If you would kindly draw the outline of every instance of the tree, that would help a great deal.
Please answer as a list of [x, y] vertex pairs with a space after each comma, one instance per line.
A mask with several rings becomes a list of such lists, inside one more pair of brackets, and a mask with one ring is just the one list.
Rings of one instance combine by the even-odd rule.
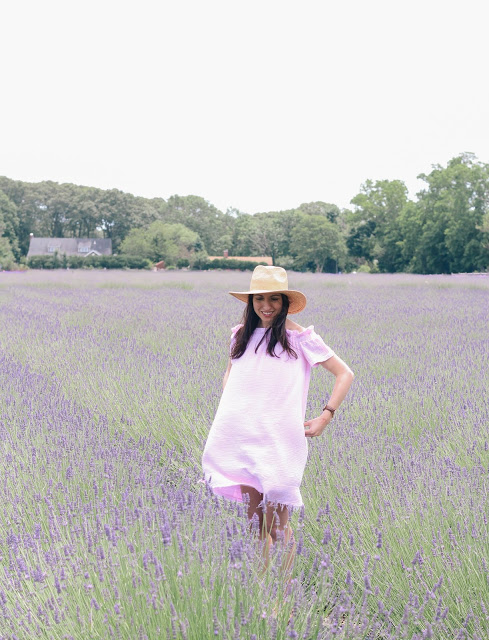
[[427, 188], [420, 192], [418, 203], [418, 214], [421, 220], [422, 228], [418, 245], [413, 256], [412, 267], [413, 271], [433, 273], [468, 272], [487, 269], [489, 265], [489, 254], [486, 247], [487, 237], [484, 231], [484, 221], [489, 205], [489, 165], [480, 163], [473, 154], [466, 153], [451, 159], [445, 168], [436, 164], [429, 175], [422, 174], [418, 177], [427, 182]]
[[273, 264], [276, 264], [277, 259], [291, 254], [292, 232], [302, 215], [296, 210], [285, 210], [285, 211], [258, 213], [254, 215], [241, 214], [237, 217], [234, 230], [233, 254], [243, 256], [252, 255], [271, 256]]
[[134, 228], [129, 231], [119, 248], [120, 255], [125, 255], [133, 257], [142, 257], [150, 259], [154, 261], [154, 255], [153, 248], [151, 244], [151, 240], [147, 230], [140, 228]]
[[29, 183], [25, 183], [21, 181], [15, 181], [2, 176], [0, 179], [0, 190], [16, 205], [19, 223], [17, 236], [21, 255], [27, 255], [30, 241], [29, 235], [31, 232], [38, 236], [44, 235], [40, 232], [41, 226], [40, 220], [42, 213], [33, 201], [31, 192]]
[[12, 269], [15, 265], [15, 260], [14, 255], [12, 251], [10, 243], [8, 238], [4, 237], [0, 237], [0, 270], [8, 270]]
[[[96, 190], [94, 203], [98, 212], [99, 224], [102, 230], [104, 237], [112, 239], [113, 250], [117, 251], [119, 246], [131, 229], [142, 226], [151, 221], [151, 214], [146, 216], [146, 211], [138, 205], [138, 199], [131, 195], [116, 189], [112, 189], [106, 191]], [[158, 215], [154, 212], [152, 220]]]
[[182, 224], [198, 234], [204, 244], [206, 251], [210, 254], [219, 254], [225, 247], [222, 238], [226, 236], [232, 238], [235, 220], [233, 216], [224, 214], [213, 205], [201, 197], [192, 195], [186, 196], [173, 195], [160, 208], [159, 212], [160, 218], [165, 222]]
[[338, 206], [334, 204], [317, 201], [318, 202], [313, 202], [301, 204], [298, 209], [299, 212], [308, 215], [322, 215], [326, 217], [329, 221], [335, 223], [340, 215], [340, 210]]
[[316, 272], [323, 272], [329, 263], [333, 266], [333, 270], [342, 269], [347, 257], [347, 252], [345, 242], [337, 226], [322, 216], [316, 215], [303, 215], [292, 233], [292, 237], [294, 249], [294, 254], [298, 266], [305, 267], [312, 263]]
[[167, 265], [175, 265], [179, 259], [186, 259], [190, 262], [203, 256], [203, 244], [197, 234], [179, 223], [170, 224], [155, 220], [147, 229], [132, 229], [121, 244], [120, 252], [124, 255], [135, 257], [146, 258], [154, 262], [164, 260]]
[[[20, 250], [18, 241], [19, 223], [18, 213], [16, 205], [0, 190], [0, 237], [7, 238], [10, 249], [9, 250], [16, 261], [20, 258]], [[4, 261], [6, 263], [6, 257]]]
[[276, 261], [280, 254], [280, 247], [284, 240], [284, 231], [277, 213], [270, 213], [266, 214], [256, 214], [256, 225], [253, 239], [256, 246], [258, 255], [265, 256], [271, 256], [273, 265], [275, 265]]
[[373, 219], [366, 221], [362, 221], [355, 227], [351, 229], [346, 241], [349, 252], [352, 257], [362, 258], [368, 261], [373, 261], [375, 257], [375, 253], [376, 237], [375, 233], [376, 229], [376, 223]]
[[234, 256], [250, 256], [257, 255], [259, 251], [256, 245], [255, 240], [258, 231], [257, 220], [254, 216], [247, 214], [241, 214], [236, 219], [234, 227], [232, 245], [231, 249]]
[[154, 201], [136, 197], [116, 189], [105, 190], [69, 184], [60, 184], [50, 181], [31, 183], [10, 180], [0, 176], [0, 190], [17, 206], [18, 226], [18, 240], [21, 255], [26, 255], [29, 247], [29, 236], [31, 232], [38, 237], [94, 237], [101, 235], [112, 238], [113, 251], [117, 251], [119, 245], [131, 228], [147, 226], [159, 217], [159, 210]]
[[401, 245], [402, 237], [399, 222], [399, 218], [409, 202], [407, 188], [401, 180], [387, 180], [377, 181], [367, 180], [362, 186], [360, 192], [350, 201], [354, 206], [353, 212], [349, 212], [349, 220], [350, 228], [347, 240], [347, 245], [351, 255], [377, 264], [380, 271], [389, 272], [402, 270], [403, 260]]
[[294, 250], [293, 243], [293, 232], [295, 228], [300, 222], [302, 218], [302, 214], [296, 209], [284, 210], [267, 214], [263, 214], [263, 216], [271, 216], [274, 222], [273, 229], [277, 230], [277, 236], [275, 241], [274, 254], [275, 259], [292, 255]]

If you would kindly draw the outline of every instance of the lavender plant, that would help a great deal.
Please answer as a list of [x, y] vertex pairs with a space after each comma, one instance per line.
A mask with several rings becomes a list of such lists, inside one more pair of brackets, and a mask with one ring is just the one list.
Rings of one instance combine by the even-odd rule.
[[[297, 320], [306, 326], [310, 323], [356, 372], [355, 384], [327, 433], [312, 442], [302, 489], [306, 507], [293, 515], [298, 549], [290, 587], [280, 577], [284, 545], [274, 547], [269, 569], [263, 575], [260, 546], [250, 532], [244, 507], [215, 498], [201, 482], [200, 454], [219, 399], [231, 325], [238, 323], [241, 307], [224, 292], [248, 283], [249, 273], [111, 273], [75, 271], [0, 275], [0, 428], [2, 500], [0, 514], [0, 640], [28, 638], [133, 638], [307, 639], [487, 638], [489, 632], [488, 505], [488, 438], [489, 281], [485, 277], [318, 275], [293, 273], [290, 285], [306, 292], [310, 304]], [[313, 373], [309, 403], [310, 416], [323, 405], [333, 381], [322, 370]]]

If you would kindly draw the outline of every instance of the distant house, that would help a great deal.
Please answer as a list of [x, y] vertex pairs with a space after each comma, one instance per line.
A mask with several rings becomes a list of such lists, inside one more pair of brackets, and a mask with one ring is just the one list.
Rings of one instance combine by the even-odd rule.
[[263, 262], [272, 267], [273, 263], [272, 257], [268, 256], [263, 256], [259, 257], [255, 256], [229, 256], [228, 251], [224, 251], [223, 256], [209, 256], [208, 260], [225, 259], [243, 261], [259, 262]]
[[43, 238], [31, 237], [29, 249], [27, 257], [39, 255], [53, 255], [55, 254], [71, 256], [77, 255], [82, 257], [86, 257], [92, 255], [112, 255], [112, 240], [99, 238]]

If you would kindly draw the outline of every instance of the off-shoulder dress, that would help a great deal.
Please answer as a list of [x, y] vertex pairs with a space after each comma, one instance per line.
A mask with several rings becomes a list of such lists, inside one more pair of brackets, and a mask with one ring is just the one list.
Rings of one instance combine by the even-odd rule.
[[[272, 357], [266, 353], [266, 340], [255, 350], [266, 329], [256, 328], [245, 352], [239, 359], [233, 359], [229, 376], [204, 448], [202, 463], [206, 480], [213, 492], [227, 498], [242, 501], [241, 485], [251, 486], [264, 495], [265, 500], [293, 507], [299, 507], [303, 504], [300, 487], [308, 453], [307, 439], [304, 434], [304, 422], [311, 371], [311, 367], [332, 357], [334, 353], [310, 325], [305, 331], [287, 330], [290, 344], [297, 354], [297, 360], [283, 352], [279, 344], [274, 348], [279, 357]], [[241, 325], [232, 328], [231, 347], [237, 331]]]

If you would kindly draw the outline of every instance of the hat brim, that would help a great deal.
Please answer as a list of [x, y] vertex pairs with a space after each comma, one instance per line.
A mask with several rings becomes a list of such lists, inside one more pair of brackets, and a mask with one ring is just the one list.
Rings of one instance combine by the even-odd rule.
[[281, 293], [285, 295], [289, 298], [289, 305], [288, 314], [293, 314], [301, 312], [306, 307], [307, 301], [306, 296], [301, 292], [293, 290], [276, 290], [272, 291], [268, 290], [253, 290], [255, 291], [239, 292], [229, 292], [229, 294], [243, 302], [247, 303], [250, 295], [261, 294]]

